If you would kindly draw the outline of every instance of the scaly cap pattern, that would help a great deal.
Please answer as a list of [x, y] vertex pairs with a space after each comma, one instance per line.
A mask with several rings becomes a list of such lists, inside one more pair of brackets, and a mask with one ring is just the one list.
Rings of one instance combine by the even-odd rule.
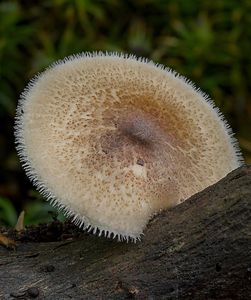
[[51, 203], [64, 211], [67, 216], [71, 216], [77, 225], [96, 233], [121, 240], [130, 238], [135, 241], [139, 239], [149, 219], [159, 210], [177, 205], [195, 193], [216, 182], [241, 164], [242, 160], [238, 146], [226, 121], [210, 99], [185, 78], [170, 70], [145, 59], [113, 53], [84, 53], [68, 57], [55, 63], [44, 72], [34, 78], [22, 94], [17, 109], [15, 132], [18, 152], [23, 166], [28, 176], [37, 188]]

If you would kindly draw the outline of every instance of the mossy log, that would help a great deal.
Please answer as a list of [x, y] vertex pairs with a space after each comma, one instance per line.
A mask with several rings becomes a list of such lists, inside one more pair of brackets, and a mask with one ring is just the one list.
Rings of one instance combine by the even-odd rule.
[[0, 299], [139, 299], [251, 299], [251, 166], [244, 166], [234, 171], [216, 184], [195, 195], [180, 205], [164, 212], [153, 218], [147, 227], [142, 241], [135, 244], [115, 241], [83, 233], [68, 222], [63, 224], [57, 221], [36, 227], [31, 227], [20, 233], [2, 228], [2, 233], [17, 241], [17, 246], [14, 251], [0, 246]]

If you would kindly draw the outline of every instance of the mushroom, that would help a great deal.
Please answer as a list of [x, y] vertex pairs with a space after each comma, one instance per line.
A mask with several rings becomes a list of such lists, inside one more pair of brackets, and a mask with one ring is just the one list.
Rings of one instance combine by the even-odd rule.
[[37, 188], [51, 203], [59, 208], [79, 226], [94, 233], [123, 240], [138, 240], [150, 218], [159, 211], [179, 204], [194, 194], [211, 185], [242, 164], [242, 157], [236, 141], [229, 126], [211, 100], [188, 80], [167, 68], [147, 60], [130, 55], [102, 53], [85, 53], [71, 56], [55, 63], [45, 71], [32, 79], [22, 94], [17, 107], [15, 133], [18, 153], [22, 164], [29, 178]]

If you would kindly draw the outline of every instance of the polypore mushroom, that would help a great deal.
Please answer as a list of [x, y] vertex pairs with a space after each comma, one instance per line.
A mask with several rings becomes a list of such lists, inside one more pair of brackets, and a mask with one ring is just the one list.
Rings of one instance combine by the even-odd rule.
[[75, 55], [55, 63], [47, 70], [34, 78], [22, 94], [17, 108], [16, 125], [16, 135], [17, 149], [23, 166], [28, 176], [41, 193], [68, 216], [73, 216], [73, 221], [80, 226], [106, 236], [138, 240], [151, 216], [160, 210], [177, 205], [195, 193], [216, 182], [241, 164], [242, 160], [239, 149], [228, 125], [210, 99], [185, 78], [170, 70], [146, 60], [124, 55], [95, 53]]

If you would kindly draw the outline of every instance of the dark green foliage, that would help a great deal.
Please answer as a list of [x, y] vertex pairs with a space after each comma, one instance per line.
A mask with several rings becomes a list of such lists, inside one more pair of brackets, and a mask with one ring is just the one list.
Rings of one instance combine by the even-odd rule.
[[[250, 99], [251, 83], [251, 1], [217, 0], [213, 1], [161, 0], [118, 1], [114, 0], [62, 0], [46, 1], [10, 0], [0, 2], [0, 165], [0, 191], [1, 203], [8, 198], [15, 206], [18, 211], [24, 208], [27, 202], [31, 203], [34, 199], [30, 196], [32, 188], [21, 169], [14, 149], [13, 128], [13, 121], [17, 99], [30, 78], [56, 60], [77, 52], [98, 50], [109, 51], [121, 51], [147, 57], [172, 68], [189, 78], [199, 87], [213, 98], [231, 125], [239, 140], [247, 161], [251, 163], [251, 103]], [[4, 216], [1, 212], [0, 218], [7, 224], [13, 225], [13, 217]]]

